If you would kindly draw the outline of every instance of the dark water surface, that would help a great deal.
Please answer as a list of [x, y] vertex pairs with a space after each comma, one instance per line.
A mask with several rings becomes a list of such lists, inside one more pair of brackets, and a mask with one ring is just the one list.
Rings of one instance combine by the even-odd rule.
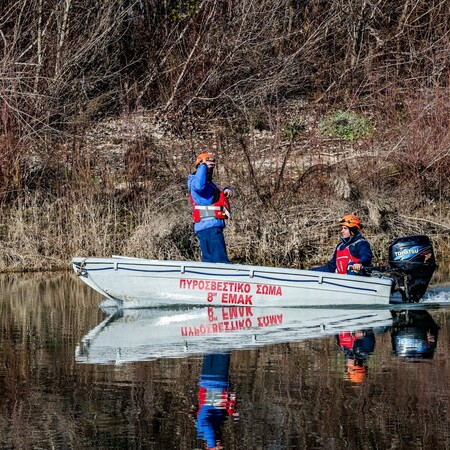
[[[0, 275], [0, 449], [195, 449], [214, 448], [237, 449], [450, 449], [450, 287], [441, 287], [429, 297], [428, 302], [441, 302], [444, 306], [418, 310], [370, 311], [351, 318], [352, 311], [335, 310], [335, 318], [313, 317], [308, 325], [279, 327], [278, 320], [286, 311], [256, 318], [273, 334], [240, 336], [229, 333], [230, 352], [226, 352], [218, 336], [196, 336], [191, 344], [186, 342], [200, 327], [183, 328], [184, 312], [165, 310], [155, 315], [143, 312], [118, 316], [106, 324], [107, 314], [98, 307], [102, 299], [72, 274]], [[234, 324], [256, 319], [248, 308], [220, 309], [206, 314], [216, 314], [217, 321], [231, 323], [229, 314], [235, 314]], [[187, 335], [182, 346], [165, 335], [169, 328]], [[450, 282], [447, 272], [436, 277], [441, 284]], [[151, 359], [165, 354], [175, 357]], [[202, 311], [187, 311], [192, 315]]]

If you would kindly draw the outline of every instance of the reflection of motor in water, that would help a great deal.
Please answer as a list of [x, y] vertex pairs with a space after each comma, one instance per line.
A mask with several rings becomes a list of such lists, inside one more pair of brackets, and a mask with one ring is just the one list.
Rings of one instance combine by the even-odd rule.
[[237, 417], [236, 409], [236, 394], [229, 392], [229, 368], [231, 353], [224, 353], [222, 354], [209, 354], [204, 357], [202, 373], [199, 381], [198, 403], [197, 420], [196, 422], [198, 439], [205, 441], [205, 445], [207, 449], [222, 449], [221, 432], [221, 427], [226, 417], [230, 416]]
[[427, 311], [423, 310], [406, 310], [404, 311], [392, 311], [393, 318], [394, 322], [391, 334], [393, 348], [395, 355], [402, 357], [429, 359], [433, 357], [436, 348], [439, 328], [435, 321]]
[[375, 336], [372, 330], [359, 330], [351, 332], [349, 331], [339, 333], [337, 337], [338, 343], [345, 356], [346, 375], [351, 382], [356, 383], [360, 383], [364, 381], [367, 373], [367, 367], [366, 362], [370, 354], [373, 353], [375, 346]]

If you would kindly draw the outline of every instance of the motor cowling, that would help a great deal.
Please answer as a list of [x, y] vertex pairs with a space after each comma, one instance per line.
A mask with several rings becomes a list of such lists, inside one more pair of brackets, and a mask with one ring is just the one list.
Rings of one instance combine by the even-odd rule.
[[436, 267], [435, 255], [431, 241], [427, 235], [411, 235], [396, 239], [391, 244], [389, 248], [389, 262], [390, 270], [395, 282], [396, 287], [401, 293], [404, 301], [408, 301], [412, 302], [420, 300], [424, 295]]

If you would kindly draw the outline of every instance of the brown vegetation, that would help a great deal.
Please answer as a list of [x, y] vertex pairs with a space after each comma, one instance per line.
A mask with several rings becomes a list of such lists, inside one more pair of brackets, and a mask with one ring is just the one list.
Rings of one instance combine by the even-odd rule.
[[336, 241], [335, 220], [346, 212], [357, 212], [363, 217], [377, 257], [384, 258], [389, 240], [399, 234], [422, 232], [431, 235], [440, 257], [450, 255], [450, 132], [449, 59], [450, 35], [447, 4], [444, 0], [369, 1], [209, 0], [108, 0], [103, 2], [20, 0], [0, 4], [0, 146], [0, 270], [65, 268], [74, 254], [103, 256], [120, 253], [157, 258], [198, 258], [198, 251], [191, 227], [185, 182], [195, 154], [208, 147], [219, 155], [218, 180], [235, 186], [234, 216], [226, 235], [233, 261], [292, 266], [306, 266], [328, 258]]

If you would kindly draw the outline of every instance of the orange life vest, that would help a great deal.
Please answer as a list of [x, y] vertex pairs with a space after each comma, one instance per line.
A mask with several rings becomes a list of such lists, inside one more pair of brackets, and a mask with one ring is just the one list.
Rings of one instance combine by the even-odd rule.
[[210, 205], [200, 205], [196, 204], [191, 194], [190, 198], [192, 209], [192, 213], [193, 219], [195, 223], [199, 222], [203, 220], [214, 219], [227, 219], [231, 217], [229, 200], [221, 190], [218, 201]]
[[340, 274], [347, 274], [347, 268], [350, 263], [359, 263], [361, 259], [354, 256], [350, 253], [350, 247], [361, 241], [363, 239], [359, 239], [343, 249], [338, 248], [336, 252], [336, 272]]

